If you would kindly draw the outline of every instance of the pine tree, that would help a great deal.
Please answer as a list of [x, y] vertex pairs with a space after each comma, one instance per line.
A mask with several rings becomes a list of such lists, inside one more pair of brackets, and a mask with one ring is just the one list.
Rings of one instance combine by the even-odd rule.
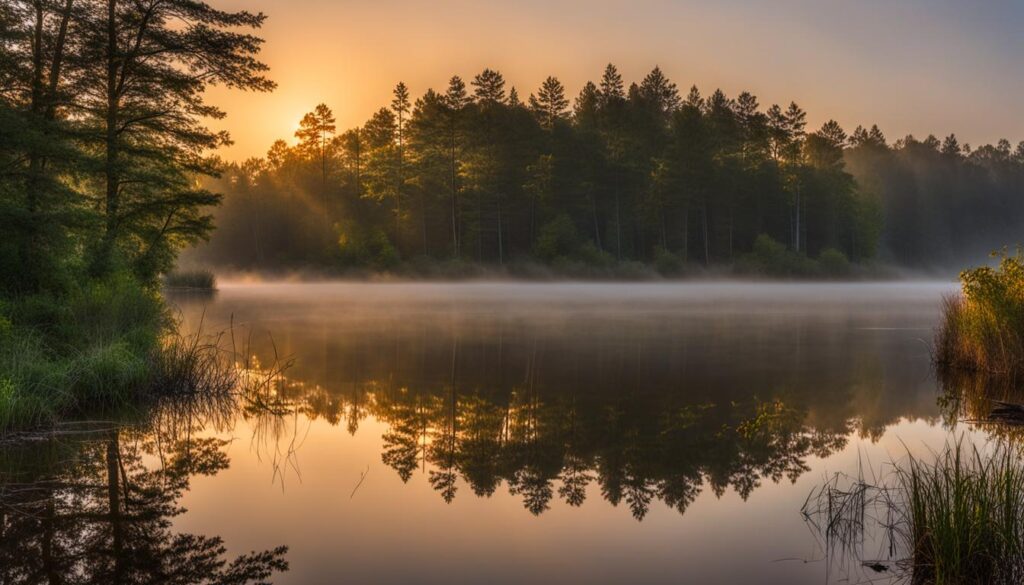
[[664, 116], [666, 121], [681, 104], [681, 99], [676, 84], [669, 81], [657, 65], [644, 79], [639, 87], [641, 96], [654, 106]]
[[584, 86], [574, 102], [573, 116], [575, 121], [578, 126], [587, 127], [592, 127], [596, 126], [598, 113], [601, 102], [601, 95], [596, 85], [592, 82], [588, 81]]
[[609, 63], [606, 67], [601, 80], [599, 92], [602, 107], [606, 107], [611, 104], [618, 102], [624, 101], [625, 97], [623, 80], [617, 69], [613, 64]]
[[92, 267], [99, 275], [111, 271], [120, 255], [130, 262], [137, 273], [147, 278], [167, 268], [176, 248], [206, 236], [212, 228], [212, 219], [205, 209], [220, 200], [214, 193], [194, 187], [193, 174], [216, 174], [216, 162], [203, 154], [230, 141], [225, 133], [208, 130], [203, 119], [224, 117], [222, 111], [204, 101], [204, 88], [214, 84], [266, 92], [275, 86], [264, 74], [268, 68], [256, 59], [262, 40], [239, 30], [260, 28], [265, 20], [264, 14], [222, 11], [190, 0], [166, 0], [146, 4], [105, 0], [102, 9], [90, 13], [88, 25], [83, 27], [83, 61], [94, 64], [88, 75], [84, 113], [97, 123], [96, 135], [104, 156], [102, 177], [105, 187], [101, 203], [105, 218], [102, 238], [95, 252]]
[[457, 259], [461, 253], [460, 221], [459, 212], [459, 184], [458, 179], [460, 162], [459, 157], [463, 112], [470, 102], [465, 84], [459, 76], [453, 76], [450, 80], [445, 96], [445, 101], [448, 108], [447, 144], [449, 157], [450, 216], [453, 252]]
[[523, 103], [519, 97], [518, 93], [514, 85], [510, 90], [507, 98], [506, 105], [512, 108], [522, 107]]
[[[70, 0], [44, 2], [36, 0], [13, 0], [0, 8], [0, 125], [0, 168], [8, 179], [15, 179], [8, 190], [0, 183], [0, 222], [12, 231], [0, 248], [0, 270], [11, 276], [0, 287], [32, 292], [48, 286], [56, 286], [61, 274], [60, 257], [71, 252], [73, 224], [82, 221], [75, 207], [82, 194], [68, 182], [60, 180], [60, 175], [85, 162], [87, 154], [74, 139], [73, 126], [67, 118], [76, 103], [82, 78], [81, 41], [82, 11]], [[2, 267], [20, 263], [19, 270], [7, 270]], [[12, 199], [4, 202], [4, 192]]]
[[961, 157], [961, 148], [957, 138], [956, 138], [955, 134], [951, 134], [945, 138], [941, 147], [941, 151], [944, 155], [952, 157]]
[[395, 245], [397, 249], [401, 250], [400, 236], [401, 224], [402, 195], [405, 179], [404, 171], [405, 157], [404, 149], [405, 145], [404, 135], [406, 117], [410, 110], [409, 94], [407, 86], [403, 82], [399, 82], [393, 92], [394, 97], [391, 106], [396, 115], [397, 145], [397, 172], [395, 194]]
[[499, 72], [490, 69], [486, 69], [476, 76], [471, 84], [474, 86], [474, 100], [479, 104], [483, 106], [491, 106], [505, 103], [505, 81], [503, 77]]
[[555, 77], [549, 76], [542, 84], [536, 96], [531, 95], [529, 99], [530, 107], [542, 127], [548, 130], [553, 129], [556, 123], [567, 118], [569, 103], [565, 96], [565, 91], [563, 86]]
[[332, 137], [336, 130], [336, 121], [332, 111], [325, 104], [321, 103], [312, 112], [306, 113], [300, 122], [300, 127], [294, 134], [300, 140], [299, 147], [307, 156], [319, 158], [322, 177], [322, 184], [325, 188], [327, 181], [327, 171], [329, 147]]

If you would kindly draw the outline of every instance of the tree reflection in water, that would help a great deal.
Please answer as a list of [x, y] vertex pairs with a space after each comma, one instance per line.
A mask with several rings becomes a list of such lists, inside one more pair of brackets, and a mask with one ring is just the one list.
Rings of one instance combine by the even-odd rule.
[[277, 391], [295, 412], [355, 431], [366, 415], [386, 423], [381, 458], [406, 483], [420, 473], [445, 502], [453, 502], [463, 485], [482, 498], [494, 494], [503, 483], [531, 514], [540, 515], [556, 501], [581, 507], [595, 483], [604, 499], [616, 506], [624, 503], [638, 521], [643, 519], [657, 499], [682, 513], [707, 486], [719, 497], [731, 488], [745, 500], [764, 481], [794, 481], [809, 468], [805, 461], [810, 456], [824, 457], [845, 445], [853, 424], [848, 422], [825, 429], [808, 425], [808, 411], [779, 397], [696, 401], [686, 392], [645, 391], [635, 387], [628, 392], [611, 393], [577, 384], [554, 387], [540, 384], [538, 374], [545, 352], [534, 350], [527, 356], [520, 381], [495, 389], [460, 377], [458, 342], [453, 344], [448, 374], [422, 384], [396, 383], [392, 374], [341, 384], [340, 390], [298, 381], [284, 382]]
[[176, 532], [171, 520], [185, 511], [177, 503], [194, 476], [215, 475], [229, 465], [223, 440], [194, 436], [204, 425], [216, 424], [233, 412], [233, 406], [219, 401], [184, 400], [152, 408], [147, 419], [130, 424], [88, 423], [60, 426], [47, 433], [5, 438], [0, 445], [0, 582], [7, 584], [53, 583], [82, 584], [126, 584], [159, 583], [225, 585], [264, 582], [276, 572], [287, 570], [285, 547], [229, 558], [221, 538]]

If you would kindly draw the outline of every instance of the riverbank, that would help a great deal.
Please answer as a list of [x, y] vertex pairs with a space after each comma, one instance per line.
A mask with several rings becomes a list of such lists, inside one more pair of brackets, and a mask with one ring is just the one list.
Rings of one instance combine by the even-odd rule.
[[177, 323], [157, 288], [143, 285], [127, 275], [87, 283], [62, 295], [40, 294], [8, 297], [0, 300], [0, 433], [54, 422], [68, 416], [129, 408], [151, 398], [173, 392], [203, 392], [225, 389], [231, 385], [217, 356], [217, 348], [178, 335]]

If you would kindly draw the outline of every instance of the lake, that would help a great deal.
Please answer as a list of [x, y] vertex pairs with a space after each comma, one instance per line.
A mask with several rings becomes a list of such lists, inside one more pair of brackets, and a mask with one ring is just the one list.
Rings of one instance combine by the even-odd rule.
[[[273, 577], [276, 583], [522, 583], [526, 582], [649, 583], [819, 583], [880, 577], [858, 563], [831, 562], [813, 525], [799, 512], [813, 489], [833, 474], [880, 468], [908, 452], [927, 453], [965, 432], [983, 439], [983, 431], [952, 425], [929, 355], [942, 295], [955, 291], [953, 283], [911, 282], [842, 284], [706, 283], [595, 284], [499, 283], [228, 283], [213, 298], [174, 297], [185, 331], [225, 332], [220, 343], [269, 382], [263, 394], [240, 405], [169, 406], [140, 428], [100, 426], [74, 450], [59, 437], [44, 448], [19, 445], [0, 448], [6, 495], [46, 478], [30, 519], [4, 512], [26, 542], [60, 542], [85, 549], [71, 535], [107, 533], [36, 517], [96, 509], [116, 492], [155, 524], [109, 537], [129, 548], [132, 538], [159, 532], [160, 560], [193, 558], [176, 549], [215, 550], [203, 539], [221, 539], [230, 557], [286, 545], [290, 570]], [[124, 482], [98, 481], [92, 496], [54, 498], [78, 477], [104, 477], [104, 469]], [[6, 545], [8, 563], [29, 563]], [[114, 448], [123, 469], [108, 469]]]

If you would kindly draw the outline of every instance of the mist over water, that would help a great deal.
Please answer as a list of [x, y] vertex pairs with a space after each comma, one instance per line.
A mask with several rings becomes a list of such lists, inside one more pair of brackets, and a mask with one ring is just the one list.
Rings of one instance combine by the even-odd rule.
[[224, 437], [233, 438], [230, 469], [197, 482], [182, 502], [191, 511], [178, 521], [184, 531], [216, 530], [235, 546], [264, 547], [282, 538], [291, 546], [292, 569], [280, 582], [301, 583], [352, 579], [377, 582], [542, 582], [555, 576], [572, 582], [822, 583], [862, 574], [862, 567], [830, 568], [799, 510], [811, 488], [828, 474], [941, 446], [951, 435], [936, 400], [941, 390], [932, 373], [929, 349], [942, 295], [955, 291], [953, 283], [925, 282], [781, 284], [749, 283], [242, 283], [226, 282], [213, 299], [179, 299], [185, 329], [216, 330], [233, 324], [236, 339], [246, 339], [263, 364], [287, 356], [296, 359], [277, 393], [292, 413], [277, 423], [271, 440], [258, 418], [241, 417]]

